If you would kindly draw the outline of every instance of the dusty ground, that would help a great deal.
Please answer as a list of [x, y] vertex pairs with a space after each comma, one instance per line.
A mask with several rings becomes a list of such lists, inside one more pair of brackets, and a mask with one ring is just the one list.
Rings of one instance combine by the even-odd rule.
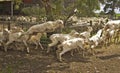
[[113, 44], [109, 46], [108, 49], [102, 48], [100, 48], [96, 49], [96, 53], [97, 52], [95, 56], [89, 56], [86, 58], [81, 57], [79, 54], [75, 54], [73, 57], [69, 55], [71, 54], [69, 53], [68, 53], [63, 56], [66, 60], [62, 63], [57, 60], [54, 51], [49, 54], [46, 54], [46, 48], [45, 50], [37, 49], [38, 50], [32, 49], [34, 47], [31, 47], [31, 53], [27, 55], [25, 51], [22, 52], [17, 50], [8, 50], [8, 52], [6, 53], [2, 50], [0, 50], [0, 73], [120, 73], [120, 44], [115, 45]]

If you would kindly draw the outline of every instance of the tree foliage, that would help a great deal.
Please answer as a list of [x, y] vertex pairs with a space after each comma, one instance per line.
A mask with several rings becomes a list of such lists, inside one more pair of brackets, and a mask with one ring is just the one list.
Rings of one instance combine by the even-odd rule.
[[93, 16], [94, 14], [94, 10], [100, 9], [99, 5], [99, 1], [97, 0], [77, 0], [76, 2], [78, 10], [79, 8], [80, 14], [80, 15], [87, 16]]
[[51, 4], [53, 7], [53, 13], [56, 15], [62, 15], [60, 16], [64, 15], [66, 16], [69, 15], [76, 7], [79, 11], [78, 15], [81, 16], [94, 16], [94, 10], [100, 9], [99, 5], [99, 1], [97, 0], [52, 0], [52, 4]]
[[19, 9], [21, 4], [22, 4], [22, 0], [13, 0], [14, 4], [14, 9], [17, 10]]
[[[73, 12], [74, 9], [77, 8], [79, 12], [78, 13], [79, 16], [94, 16], [95, 14], [94, 15], [94, 10], [100, 9], [99, 4], [99, 0], [38, 0], [39, 2], [40, 7], [41, 5], [41, 9], [45, 8], [43, 9], [45, 9], [45, 13], [48, 19], [49, 20], [58, 18], [62, 18], [60, 17], [64, 18], [70, 14], [72, 12]], [[16, 4], [20, 5], [18, 4], [21, 3], [19, 0], [14, 0], [19, 2], [17, 3], [16, 1]]]
[[33, 6], [31, 7], [26, 7], [21, 10], [21, 13], [22, 11], [24, 15], [30, 15], [35, 16], [39, 16], [39, 15], [43, 17], [44, 15], [45, 17], [45, 10], [42, 8], [37, 7], [39, 6]]
[[112, 18], [115, 14], [115, 8], [120, 8], [120, 0], [98, 0], [103, 4], [105, 4], [104, 11], [105, 13], [111, 15]]

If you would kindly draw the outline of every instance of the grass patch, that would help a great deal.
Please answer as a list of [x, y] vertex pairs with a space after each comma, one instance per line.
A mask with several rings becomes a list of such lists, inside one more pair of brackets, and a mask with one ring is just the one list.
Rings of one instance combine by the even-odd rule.
[[120, 14], [117, 14], [115, 15], [120, 17]]
[[8, 66], [0, 72], [1, 73], [14, 73], [12, 67], [10, 66]]

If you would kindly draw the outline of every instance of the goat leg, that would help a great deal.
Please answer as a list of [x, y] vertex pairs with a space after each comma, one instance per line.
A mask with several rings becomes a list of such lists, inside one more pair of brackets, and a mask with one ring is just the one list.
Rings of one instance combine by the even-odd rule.
[[4, 51], [7, 52], [8, 45], [12, 43], [14, 41], [8, 41], [4, 46]]
[[71, 56], [75, 56], [73, 54], [74, 50], [71, 51]]
[[38, 49], [38, 43], [36, 42], [33, 43], [36, 45], [35, 49]]
[[58, 43], [55, 39], [54, 42], [50, 43], [48, 46], [47, 53], [51, 52], [50, 51], [50, 49], [53, 45], [54, 46]]
[[50, 51], [50, 47], [47, 48], [47, 53], [51, 52]]
[[39, 44], [42, 50], [44, 49], [41, 43], [39, 41], [38, 45]]
[[23, 41], [23, 42], [27, 49], [27, 53], [29, 53], [29, 48], [26, 41]]

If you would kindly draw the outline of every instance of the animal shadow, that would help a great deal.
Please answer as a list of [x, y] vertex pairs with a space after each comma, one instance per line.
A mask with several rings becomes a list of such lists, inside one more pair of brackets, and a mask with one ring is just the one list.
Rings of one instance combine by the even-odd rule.
[[110, 58], [120, 57], [120, 54], [114, 54], [110, 55], [104, 56], [97, 57], [103, 60], [112, 59]]

